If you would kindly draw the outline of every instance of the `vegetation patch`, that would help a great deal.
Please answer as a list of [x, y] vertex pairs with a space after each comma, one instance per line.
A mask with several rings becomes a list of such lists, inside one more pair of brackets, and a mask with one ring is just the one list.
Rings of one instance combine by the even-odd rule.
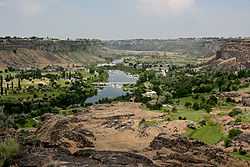
[[229, 155], [234, 156], [232, 157], [237, 158], [241, 160], [243, 160], [250, 161], [250, 155], [248, 154], [243, 155], [239, 152], [234, 152]]
[[140, 121], [139, 126], [140, 128], [144, 128], [149, 127], [158, 126], [160, 123], [160, 121], [156, 120], [146, 120], [144, 119]]
[[242, 114], [242, 112], [240, 108], [234, 108], [228, 115], [232, 117], [234, 117], [238, 115]]
[[250, 112], [245, 112], [247, 113], [244, 113], [238, 116], [236, 120], [239, 122], [248, 123], [250, 123]]
[[224, 136], [223, 132], [220, 126], [221, 125], [213, 124], [209, 124], [205, 126], [195, 130], [190, 130], [188, 136], [191, 138], [199, 140], [207, 144], [216, 144], [222, 140]]
[[9, 139], [4, 142], [0, 143], [0, 166], [8, 166], [11, 160], [19, 151], [20, 147], [18, 143], [13, 139]]
[[243, 132], [239, 129], [231, 129], [228, 134], [228, 135], [224, 140], [224, 146], [226, 147], [230, 147], [233, 139], [241, 134]]
[[189, 120], [193, 121], [198, 122], [202, 120], [207, 119], [209, 116], [209, 114], [204, 111], [200, 110], [199, 111], [191, 110], [179, 110], [175, 113], [171, 113], [170, 115], [170, 119], [173, 120], [178, 120], [180, 118], [186, 118], [184, 119]]

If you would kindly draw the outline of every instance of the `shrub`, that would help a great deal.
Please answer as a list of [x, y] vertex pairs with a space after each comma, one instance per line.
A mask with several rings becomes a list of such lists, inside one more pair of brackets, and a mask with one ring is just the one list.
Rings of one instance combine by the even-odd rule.
[[10, 162], [13, 157], [18, 153], [20, 148], [18, 143], [13, 139], [9, 139], [1, 143], [0, 144], [0, 166], [2, 166], [8, 164], [8, 162]]
[[213, 112], [212, 111], [212, 106], [208, 104], [204, 103], [202, 103], [201, 105], [200, 103], [200, 108], [204, 109], [207, 113]]
[[226, 148], [231, 146], [232, 141], [231, 140], [231, 139], [227, 137], [227, 138], [224, 139], [224, 145]]
[[226, 97], [226, 102], [230, 103], [234, 103], [235, 102], [232, 98], [228, 97], [227, 99]]
[[207, 121], [205, 120], [201, 120], [199, 123], [200, 126], [202, 127], [207, 125]]
[[242, 155], [246, 155], [248, 153], [246, 151], [241, 148], [239, 150], [239, 154]]
[[215, 105], [218, 103], [218, 100], [216, 96], [210, 96], [207, 102], [207, 104], [214, 106]]
[[178, 111], [176, 107], [173, 107], [171, 112], [177, 113], [176, 112]]
[[232, 117], [234, 117], [242, 113], [242, 110], [239, 108], [234, 108], [228, 115]]
[[242, 122], [242, 118], [238, 117], [235, 121], [236, 124], [238, 124]]
[[192, 105], [192, 103], [190, 102], [186, 102], [185, 105], [186, 108], [190, 108]]
[[195, 102], [192, 107], [194, 110], [199, 110], [200, 109], [200, 105], [196, 102]]
[[15, 120], [13, 116], [5, 114], [5, 113], [1, 111], [0, 114], [0, 128], [15, 128]]
[[242, 133], [242, 131], [238, 129], [231, 129], [229, 132], [228, 136], [231, 140], [232, 139], [236, 137]]
[[199, 94], [195, 94], [191, 97], [194, 99], [199, 99]]

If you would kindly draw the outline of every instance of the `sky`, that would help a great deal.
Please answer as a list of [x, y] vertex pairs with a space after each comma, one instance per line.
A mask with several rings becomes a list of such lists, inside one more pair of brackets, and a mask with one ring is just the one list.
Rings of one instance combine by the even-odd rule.
[[164, 39], [184, 37], [250, 37], [250, 0], [0, 0], [0, 36], [25, 36], [54, 37], [64, 39], [69, 38], [73, 39], [80, 38], [93, 38], [110, 40], [111, 39], [133, 39], [137, 38], [152, 39]]

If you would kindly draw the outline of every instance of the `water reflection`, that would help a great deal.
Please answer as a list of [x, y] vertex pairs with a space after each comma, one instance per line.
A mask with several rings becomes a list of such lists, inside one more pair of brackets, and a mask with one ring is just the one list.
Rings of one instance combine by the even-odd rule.
[[100, 89], [98, 90], [98, 94], [95, 96], [88, 98], [85, 103], [90, 103], [94, 104], [103, 99], [109, 98], [110, 99], [126, 95], [128, 93], [122, 90], [122, 85], [125, 84], [132, 84], [136, 83], [137, 79], [137, 78], [122, 71], [116, 70], [111, 70], [110, 72], [109, 70], [109, 75], [108, 82], [107, 86], [102, 89]]

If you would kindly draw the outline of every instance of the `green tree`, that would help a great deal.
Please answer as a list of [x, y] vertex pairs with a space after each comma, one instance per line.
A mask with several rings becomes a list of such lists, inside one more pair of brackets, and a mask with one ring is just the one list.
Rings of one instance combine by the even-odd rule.
[[186, 102], [185, 105], [186, 108], [190, 109], [192, 105], [192, 103], [190, 102]]
[[2, 96], [4, 94], [3, 81], [3, 76], [1, 74], [0, 79], [0, 90], [1, 88], [0, 92]]
[[200, 108], [200, 107], [199, 103], [195, 102], [195, 104], [194, 102], [192, 108], [195, 110], [199, 110]]
[[22, 89], [21, 84], [21, 80], [22, 79], [18, 78], [18, 90], [21, 90]]
[[0, 166], [10, 166], [11, 159], [19, 152], [20, 148], [20, 147], [16, 140], [12, 139], [7, 139], [9, 140], [6, 140], [0, 143]]

